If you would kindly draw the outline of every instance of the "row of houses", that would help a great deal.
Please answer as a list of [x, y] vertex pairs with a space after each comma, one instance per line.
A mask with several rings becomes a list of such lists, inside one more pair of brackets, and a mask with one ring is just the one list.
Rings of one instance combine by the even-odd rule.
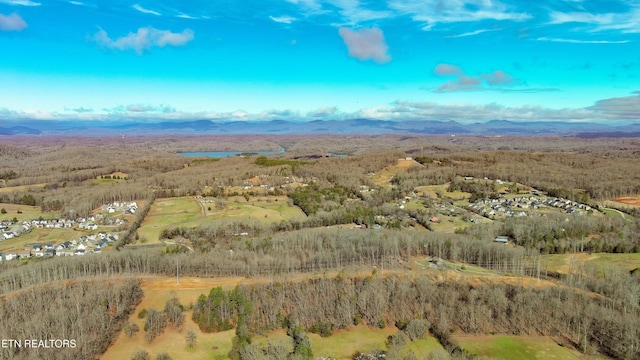
[[121, 211], [125, 214], [135, 214], [138, 209], [138, 205], [135, 201], [133, 202], [119, 202], [117, 201], [112, 203], [106, 204], [102, 206], [102, 210], [110, 214], [117, 212], [117, 211]]
[[549, 206], [560, 209], [564, 210], [568, 213], [572, 213], [579, 214], [586, 212], [592, 211], [591, 207], [585, 204], [575, 202], [567, 199], [561, 198], [557, 198], [553, 197], [555, 198], [550, 198], [546, 199], [544, 203]]
[[507, 199], [503, 198], [499, 199], [480, 199], [468, 206], [470, 210], [488, 217], [500, 216], [515, 217], [523, 217], [528, 215], [527, 212], [519, 209], [531, 209], [536, 210], [543, 206], [539, 199], [532, 197], [517, 197], [519, 198]]
[[114, 242], [118, 240], [118, 235], [104, 232], [98, 232], [100, 233], [84, 235], [76, 239], [62, 242], [56, 245], [52, 242], [48, 242], [44, 244], [30, 244], [21, 251], [16, 251], [4, 253], [0, 253], [0, 261], [9, 261], [19, 259], [24, 259], [34, 257], [72, 256], [81, 256], [92, 253], [97, 254]]

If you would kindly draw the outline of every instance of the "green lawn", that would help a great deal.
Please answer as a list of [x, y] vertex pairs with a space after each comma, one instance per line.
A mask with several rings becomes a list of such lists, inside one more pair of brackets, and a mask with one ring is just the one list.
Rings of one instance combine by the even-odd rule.
[[141, 238], [146, 238], [148, 243], [155, 243], [159, 242], [159, 237], [162, 230], [170, 226], [180, 226], [198, 220], [202, 218], [201, 209], [196, 200], [192, 197], [184, 197], [180, 198], [169, 198], [157, 199], [152, 205], [148, 213], [137, 232]]
[[521, 360], [552, 359], [582, 359], [584, 358], [578, 351], [561, 346], [551, 339], [546, 337], [501, 336], [459, 336], [455, 338], [462, 348], [476, 355], [508, 360], [513, 359]]

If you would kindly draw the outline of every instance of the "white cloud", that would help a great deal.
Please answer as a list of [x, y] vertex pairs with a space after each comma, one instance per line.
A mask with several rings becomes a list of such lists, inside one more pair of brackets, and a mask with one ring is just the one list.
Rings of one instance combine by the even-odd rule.
[[0, 0], [0, 3], [11, 5], [30, 6], [31, 7], [35, 6], [39, 6], [42, 4], [40, 3], [29, 0]]
[[640, 116], [640, 91], [635, 91], [633, 96], [614, 98], [605, 99], [597, 101], [594, 105], [588, 108], [588, 109], [611, 116], [624, 119], [632, 119], [637, 120]]
[[289, 3], [297, 5], [301, 7], [310, 14], [321, 12], [322, 6], [319, 1], [320, 0], [285, 0]]
[[623, 44], [630, 42], [627, 40], [579, 40], [575, 39], [555, 38], [540, 37], [536, 39], [537, 41], [558, 42], [564, 43], [587, 44]]
[[142, 13], [154, 15], [159, 16], [161, 16], [162, 15], [158, 12], [144, 8], [141, 6], [137, 4], [134, 4], [132, 7], [136, 10]]
[[330, 106], [332, 107], [327, 107], [319, 108], [313, 111], [308, 113], [307, 116], [311, 118], [324, 117], [332, 116], [333, 115], [337, 114], [338, 110], [336, 106]]
[[411, 16], [414, 21], [425, 23], [423, 30], [429, 30], [434, 26], [440, 23], [473, 22], [483, 20], [498, 20], [523, 21], [531, 18], [531, 14], [510, 11], [509, 7], [499, 1], [447, 0], [449, 1], [433, 0], [391, 0], [388, 6], [400, 14]]
[[497, 31], [501, 29], [478, 29], [480, 30], [471, 31], [456, 35], [446, 36], [446, 38], [460, 38], [465, 37], [478, 35], [486, 32]]
[[376, 27], [368, 29], [353, 30], [345, 28], [340, 28], [339, 33], [348, 49], [349, 56], [354, 57], [360, 60], [372, 60], [380, 64], [383, 64], [391, 61], [391, 57], [388, 53], [388, 47], [385, 41], [383, 33], [379, 28]]
[[344, 19], [344, 25], [348, 25], [352, 26], [360, 23], [375, 20], [391, 18], [394, 14], [390, 11], [386, 10], [372, 10], [361, 7], [359, 0], [329, 0], [328, 2], [332, 5], [340, 9], [339, 12]]
[[10, 15], [6, 15], [0, 14], [0, 31], [21, 31], [28, 27], [27, 23], [16, 13]]
[[282, 16], [278, 17], [270, 16], [268, 17], [273, 21], [278, 23], [291, 24], [292, 22], [297, 20], [296, 18], [288, 16]]
[[139, 104], [121, 105], [96, 111], [89, 107], [64, 108], [63, 112], [39, 110], [16, 110], [0, 107], [0, 120], [45, 119], [50, 120], [91, 120], [102, 121], [106, 120], [131, 121], [138, 120], [161, 121], [199, 120], [203, 119], [233, 121], [255, 121], [276, 119], [298, 121], [307, 121], [325, 118], [336, 120], [363, 118], [374, 120], [454, 120], [463, 123], [501, 119], [515, 121], [575, 121], [590, 122], [607, 120], [614, 121], [636, 121], [640, 115], [638, 111], [640, 104], [640, 91], [635, 91], [630, 96], [615, 98], [603, 99], [588, 107], [578, 108], [550, 108], [538, 105], [505, 106], [495, 103], [480, 104], [460, 103], [443, 103], [401, 100], [385, 105], [381, 105], [364, 108], [348, 113], [341, 112], [334, 106], [328, 106], [304, 113], [294, 109], [275, 109], [254, 113], [250, 113], [243, 110], [228, 112], [200, 111], [196, 112], [180, 111], [169, 105], [157, 105]]
[[596, 14], [585, 12], [551, 12], [549, 24], [553, 25], [560, 24], [575, 23], [588, 24], [594, 26], [593, 31], [618, 31], [622, 33], [640, 33], [640, 7], [634, 7], [631, 11], [620, 13], [612, 13]]
[[161, 30], [150, 27], [138, 28], [137, 33], [132, 33], [114, 40], [109, 37], [106, 31], [101, 29], [93, 36], [93, 40], [102, 45], [110, 49], [127, 50], [134, 49], [139, 56], [153, 47], [164, 47], [168, 45], [173, 46], [182, 46], [194, 39], [194, 33], [191, 29], [186, 29], [179, 33], [175, 33], [168, 30]]

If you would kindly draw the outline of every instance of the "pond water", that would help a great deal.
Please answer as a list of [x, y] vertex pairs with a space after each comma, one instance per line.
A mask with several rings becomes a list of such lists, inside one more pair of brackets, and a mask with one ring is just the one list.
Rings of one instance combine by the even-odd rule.
[[189, 157], [200, 157], [219, 158], [223, 158], [240, 155], [241, 154], [254, 155], [258, 154], [259, 155], [263, 155], [280, 154], [285, 152], [284, 148], [279, 149], [281, 150], [275, 151], [231, 151], [209, 152], [190, 152], [178, 153], [179, 155]]

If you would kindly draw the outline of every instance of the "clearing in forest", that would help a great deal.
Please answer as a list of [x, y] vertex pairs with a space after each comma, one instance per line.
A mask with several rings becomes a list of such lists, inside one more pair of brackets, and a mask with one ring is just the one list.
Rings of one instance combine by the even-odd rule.
[[458, 190], [451, 192], [447, 190], [451, 183], [446, 183], [441, 185], [434, 185], [420, 186], [415, 188], [415, 191], [420, 195], [430, 197], [434, 199], [441, 197], [451, 199], [455, 201], [470, 199], [471, 195], [470, 193], [464, 192]]
[[233, 196], [219, 202], [215, 199], [187, 197], [159, 199], [155, 201], [138, 231], [139, 236], [146, 239], [146, 244], [158, 243], [161, 232], [169, 226], [184, 226], [193, 227], [201, 224], [219, 221], [223, 222], [233, 220], [253, 220], [265, 223], [277, 222], [294, 219], [303, 220], [306, 216], [299, 207], [288, 203], [286, 196], [263, 196], [251, 197], [247, 200], [242, 196]]
[[622, 198], [617, 198], [613, 200], [615, 202], [630, 205], [636, 206], [640, 206], [640, 197], [620, 197]]
[[218, 209], [211, 203], [206, 204], [206, 214], [209, 220], [226, 219], [252, 219], [267, 223], [278, 222], [292, 219], [303, 220], [307, 217], [300, 208], [290, 203], [286, 196], [257, 196], [249, 197], [248, 200], [241, 196], [233, 196], [224, 201], [224, 209]]
[[197, 201], [192, 197], [181, 197], [179, 198], [168, 198], [156, 199], [152, 205], [148, 213], [137, 232], [140, 238], [144, 238], [148, 241], [145, 243], [158, 243], [160, 234], [162, 230], [170, 226], [180, 226], [201, 218], [201, 209]]
[[585, 359], [585, 357], [577, 351], [560, 345], [549, 337], [537, 336], [468, 336], [464, 335], [453, 337], [458, 342], [462, 348], [476, 355], [500, 359], [517, 359], [522, 360], [563, 359]]
[[27, 192], [33, 189], [34, 190], [41, 190], [48, 184], [44, 183], [40, 183], [42, 184], [24, 185], [18, 186], [0, 187], [0, 193], [10, 193], [15, 191], [18, 192]]
[[599, 269], [615, 266], [626, 271], [630, 271], [640, 267], [640, 253], [596, 253], [594, 254], [580, 253], [574, 254], [554, 254], [542, 256], [542, 274], [544, 275], [546, 271], [550, 271], [565, 274], [576, 271], [582, 268], [586, 265], [590, 266], [594, 266]]
[[408, 168], [418, 166], [424, 166], [414, 160], [400, 159], [395, 165], [388, 166], [383, 169], [376, 174], [373, 178], [373, 182], [377, 185], [381, 185], [387, 183], [398, 173], [405, 172]]

